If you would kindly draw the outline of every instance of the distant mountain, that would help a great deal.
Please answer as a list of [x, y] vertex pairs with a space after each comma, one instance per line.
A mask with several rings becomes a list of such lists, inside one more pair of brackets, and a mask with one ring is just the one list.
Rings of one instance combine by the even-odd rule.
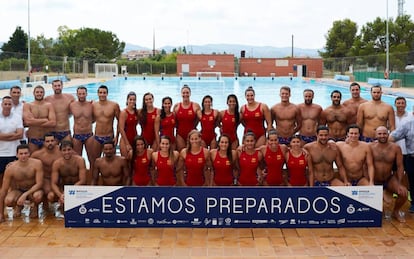
[[[242, 50], [246, 50], [246, 57], [265, 58], [280, 58], [284, 57], [291, 56], [291, 47], [283, 47], [261, 46], [244, 45], [236, 44], [207, 44], [205, 45], [190, 45], [186, 46], [187, 53], [198, 54], [210, 54], [214, 53], [221, 54], [225, 53], [228, 54], [233, 54], [237, 57], [239, 57]], [[294, 48], [294, 57], [320, 57], [318, 53], [318, 49], [310, 49]], [[124, 53], [128, 52], [132, 50], [144, 50], [148, 51], [152, 49], [145, 47], [129, 43], [126, 43]], [[163, 48], [167, 53], [171, 53], [174, 48], [182, 47], [184, 46], [164, 46], [156, 49], [162, 50]], [[3, 46], [4, 42], [0, 42], [0, 47]]]
[[132, 50], [152, 50], [149, 48], [141, 46], [128, 43], [125, 44], [124, 53], [128, 52]]
[[[186, 46], [187, 53], [198, 54], [209, 54], [213, 53], [222, 54], [224, 53], [229, 54], [233, 54], [237, 57], [239, 57], [242, 50], [246, 50], [246, 57], [267, 58], [279, 58], [284, 57], [291, 56], [291, 47], [283, 47], [261, 46], [244, 45], [236, 44], [207, 44], [205, 45], [190, 45]], [[319, 57], [318, 49], [310, 49], [294, 48], [294, 57]], [[126, 43], [125, 52], [132, 50], [151, 50], [148, 48]], [[164, 46], [157, 49], [164, 49], [168, 54], [175, 48], [179, 48], [176, 46]]]

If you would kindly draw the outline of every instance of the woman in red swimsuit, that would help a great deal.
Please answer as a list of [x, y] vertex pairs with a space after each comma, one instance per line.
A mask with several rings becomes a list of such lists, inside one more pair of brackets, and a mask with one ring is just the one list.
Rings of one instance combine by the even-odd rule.
[[133, 155], [132, 164], [133, 185], [144, 186], [152, 184], [151, 177], [151, 158], [153, 151], [152, 149], [148, 148], [144, 138], [141, 136], [135, 136], [135, 142]]
[[285, 164], [285, 156], [288, 151], [287, 146], [279, 143], [277, 131], [275, 129], [271, 129], [268, 133], [267, 140], [267, 144], [260, 147], [261, 152], [263, 153], [265, 165], [265, 179], [262, 185], [281, 186], [285, 186], [287, 183], [283, 173], [283, 167]]
[[308, 186], [308, 155], [301, 146], [301, 140], [299, 136], [296, 135], [291, 138], [290, 145], [290, 149], [286, 156], [287, 165], [288, 171], [288, 186]]
[[229, 186], [234, 184], [234, 180], [238, 170], [237, 157], [237, 151], [233, 150], [230, 144], [230, 137], [226, 135], [220, 135], [218, 142], [218, 148], [210, 150], [210, 155], [213, 167], [213, 185], [224, 186]]
[[272, 123], [270, 111], [266, 104], [255, 101], [255, 92], [253, 87], [249, 86], [245, 91], [245, 95], [247, 104], [242, 106], [240, 110], [241, 121], [245, 128], [244, 133], [245, 133], [249, 130], [255, 134], [257, 140], [256, 143], [256, 147], [259, 147], [265, 144], [266, 140], [265, 132], [264, 121], [266, 121], [267, 130], [270, 130], [272, 127]]
[[164, 186], [172, 186], [176, 184], [176, 167], [179, 156], [179, 152], [172, 149], [170, 138], [165, 135], [160, 137], [160, 141], [159, 148], [160, 146], [160, 151], [152, 153], [152, 162], [155, 167], [155, 170], [153, 170], [153, 176], [152, 178], [155, 185]]
[[134, 139], [137, 135], [138, 113], [136, 107], [136, 96], [135, 92], [130, 92], [127, 96], [127, 101], [126, 103], [127, 107], [121, 111], [119, 118], [119, 132], [121, 136], [120, 145], [120, 149], [121, 155], [131, 160], [134, 141]]
[[216, 109], [212, 109], [213, 99], [210, 95], [205, 95], [202, 100], [202, 109], [197, 112], [197, 115], [201, 125], [201, 131], [202, 145], [208, 148], [213, 149], [217, 147], [216, 133], [215, 130], [217, 126], [218, 116], [218, 112]]
[[239, 145], [239, 142], [237, 134], [237, 129], [240, 123], [239, 103], [238, 102], [237, 96], [233, 94], [229, 94], [227, 98], [227, 103], [228, 107], [227, 110], [224, 110], [220, 112], [220, 128], [221, 134], [225, 134], [229, 136], [230, 138], [232, 150], [236, 150]]
[[263, 171], [260, 167], [263, 158], [263, 154], [258, 150], [255, 147], [256, 142], [256, 138], [253, 132], [249, 131], [243, 136], [243, 148], [238, 149], [239, 172], [238, 183], [243, 186], [252, 186], [261, 185], [263, 177]]
[[159, 131], [160, 136], [168, 136], [170, 140], [172, 150], [176, 150], [176, 144], [175, 129], [176, 123], [175, 114], [171, 111], [172, 103], [172, 98], [167, 96], [162, 99], [162, 107], [160, 115], [160, 133]]
[[139, 111], [141, 130], [141, 134], [144, 138], [149, 146], [154, 150], [158, 150], [159, 136], [160, 114], [160, 110], [153, 105], [154, 99], [153, 94], [148, 92], [143, 95], [142, 107]]
[[174, 106], [173, 111], [176, 117], [176, 135], [177, 149], [179, 152], [186, 147], [186, 142], [188, 135], [190, 131], [196, 128], [198, 121], [197, 115], [197, 111], [200, 110], [200, 105], [194, 102], [190, 101], [191, 91], [188, 85], [184, 85], [181, 89], [182, 102], [176, 103]]
[[178, 177], [179, 185], [196, 186], [210, 186], [211, 175], [210, 170], [211, 166], [209, 150], [201, 146], [201, 134], [196, 130], [192, 130], [188, 135], [188, 146], [181, 151], [179, 160], [178, 164]]

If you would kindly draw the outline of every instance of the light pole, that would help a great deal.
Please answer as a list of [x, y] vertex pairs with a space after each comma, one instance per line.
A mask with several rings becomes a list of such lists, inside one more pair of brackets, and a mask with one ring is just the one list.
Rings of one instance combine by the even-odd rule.
[[30, 79], [31, 68], [31, 64], [30, 47], [30, 0], [28, 0], [28, 74]]
[[388, 0], [386, 0], [386, 62], [385, 75], [386, 79], [389, 79], [389, 33], [388, 10]]

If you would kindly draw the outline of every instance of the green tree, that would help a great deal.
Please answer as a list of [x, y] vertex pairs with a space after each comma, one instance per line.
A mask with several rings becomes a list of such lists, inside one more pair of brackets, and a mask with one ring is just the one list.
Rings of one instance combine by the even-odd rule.
[[74, 57], [79, 57], [84, 50], [88, 48], [93, 48], [98, 50], [102, 54], [103, 58], [110, 60], [111, 59], [118, 58], [122, 53], [125, 47], [125, 43], [120, 41], [114, 33], [107, 31], [103, 31], [98, 29], [86, 28], [82, 28], [78, 30], [70, 30], [67, 26], [63, 26], [58, 29], [59, 33], [58, 44], [58, 48], [61, 55], [73, 56]]
[[104, 62], [105, 60], [105, 59], [102, 54], [101, 54], [97, 48], [84, 48], [84, 49], [80, 54], [80, 58], [81, 58], [85, 60], [97, 62]]
[[[414, 41], [414, 25], [409, 15], [398, 16], [394, 22], [392, 18], [388, 20], [389, 49], [390, 57], [390, 65], [391, 71], [403, 71], [405, 66], [409, 61], [409, 55], [403, 54], [401, 53], [408, 53], [412, 48]], [[386, 40], [386, 31], [387, 21], [378, 17], [373, 22], [369, 22], [362, 27], [360, 35], [361, 41], [358, 52], [353, 54], [361, 56], [368, 56], [365, 60], [368, 65], [380, 67], [385, 66]]]
[[0, 59], [12, 57], [13, 53], [22, 53], [26, 54], [28, 52], [28, 48], [27, 43], [28, 37], [26, 33], [22, 30], [21, 26], [18, 26], [10, 38], [8, 42], [4, 43], [1, 49], [4, 52], [0, 54]]
[[405, 51], [410, 51], [408, 50], [414, 51], [413, 47], [414, 41], [414, 24], [409, 15], [405, 15], [401, 16], [398, 16], [395, 21], [396, 22], [392, 23], [390, 45], [392, 45], [399, 46], [400, 50], [402, 48], [401, 45], [405, 46]]
[[56, 54], [58, 56], [69, 56], [74, 57], [76, 56], [74, 44], [75, 38], [79, 30], [73, 30], [66, 26], [59, 26], [58, 29], [58, 34], [59, 34], [55, 48]]
[[358, 29], [356, 23], [348, 19], [343, 19], [345, 20], [334, 21], [331, 29], [329, 30], [327, 35], [325, 36], [326, 40], [325, 51], [319, 51], [320, 55], [325, 58], [334, 57], [346, 57], [350, 50], [353, 45], [356, 38], [356, 34]]
[[49, 56], [56, 55], [55, 51], [55, 42], [53, 38], [46, 38], [42, 33], [41, 35], [36, 37], [36, 39], [32, 39], [31, 44], [38, 47], [38, 49], [36, 52], [33, 48], [32, 53], [36, 54], [49, 55]]
[[177, 52], [173, 52], [175, 53], [172, 53], [164, 55], [162, 60], [163, 62], [172, 63], [176, 63], [178, 53], [177, 55]]
[[[362, 26], [361, 33], [362, 44], [361, 48], [366, 50], [366, 54], [374, 54], [385, 53], [386, 47], [386, 20], [378, 17], [372, 22], [368, 22], [366, 25]], [[393, 27], [390, 20], [389, 22], [389, 28]]]

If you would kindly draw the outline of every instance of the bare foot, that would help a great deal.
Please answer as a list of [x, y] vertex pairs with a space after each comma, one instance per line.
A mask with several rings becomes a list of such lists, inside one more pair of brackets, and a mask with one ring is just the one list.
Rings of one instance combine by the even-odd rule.
[[395, 211], [394, 210], [393, 217], [401, 223], [405, 223], [406, 222], [405, 215], [400, 213], [400, 211]]

